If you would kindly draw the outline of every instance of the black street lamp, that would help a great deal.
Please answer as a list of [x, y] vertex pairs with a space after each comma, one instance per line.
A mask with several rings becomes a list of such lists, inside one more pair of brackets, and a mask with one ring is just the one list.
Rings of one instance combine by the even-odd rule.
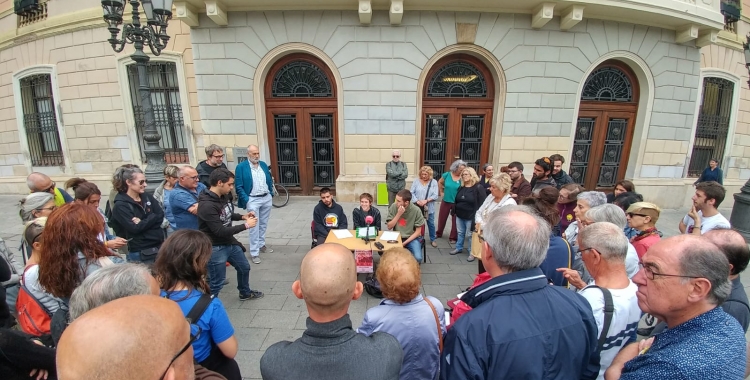
[[[105, 19], [111, 36], [108, 41], [116, 53], [123, 51], [126, 43], [132, 43], [136, 52], [130, 56], [136, 64], [138, 79], [138, 90], [141, 102], [144, 121], [143, 139], [145, 143], [144, 153], [147, 160], [145, 175], [148, 182], [147, 191], [152, 193], [163, 178], [163, 170], [166, 165], [164, 150], [159, 144], [161, 137], [156, 126], [147, 74], [147, 67], [150, 57], [143, 52], [144, 45], [148, 46], [153, 54], [158, 56], [167, 45], [170, 37], [166, 33], [168, 22], [172, 16], [172, 0], [129, 0], [132, 10], [132, 23], [123, 25], [122, 38], [118, 39], [120, 32], [119, 27], [122, 23], [125, 4], [123, 0], [101, 0]], [[138, 9], [141, 5], [146, 17], [146, 25], [141, 24]]]
[[[734, 194], [735, 201], [730, 218], [730, 223], [736, 230], [742, 234], [746, 241], [750, 243], [750, 179], [749, 179], [740, 190], [740, 192]], [[750, 34], [746, 37], [747, 41], [743, 44], [746, 66], [750, 72]], [[750, 86], [750, 79], [747, 84]]]

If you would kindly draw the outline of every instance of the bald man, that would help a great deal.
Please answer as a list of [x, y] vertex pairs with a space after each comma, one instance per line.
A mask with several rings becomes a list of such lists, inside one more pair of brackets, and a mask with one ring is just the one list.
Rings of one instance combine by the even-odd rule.
[[95, 379], [100, 380], [159, 380], [191, 380], [195, 378], [193, 360], [192, 339], [190, 335], [190, 327], [178, 305], [172, 301], [152, 295], [138, 295], [115, 300], [93, 309], [77, 319], [65, 330], [57, 347], [57, 371], [59, 380]]
[[750, 260], [750, 249], [741, 234], [734, 230], [726, 230], [716, 229], [706, 232], [703, 236], [720, 248], [720, 249], [726, 256], [729, 262], [730, 266], [729, 280], [731, 281], [732, 289], [729, 296], [721, 306], [726, 312], [734, 317], [741, 325], [746, 333], [750, 322], [750, 306], [746, 292], [740, 278], [740, 273], [746, 269]]
[[302, 262], [299, 279], [292, 284], [292, 291], [296, 297], [305, 301], [309, 315], [306, 322], [307, 328], [302, 337], [294, 342], [284, 341], [276, 343], [269, 347], [261, 359], [260, 366], [263, 379], [268, 380], [284, 379], [289, 380], [325, 379], [342, 380], [361, 378], [380, 380], [399, 378], [403, 355], [399, 342], [389, 334], [377, 332], [368, 337], [354, 332], [348, 313], [349, 303], [362, 295], [363, 286], [356, 278], [356, 265], [351, 251], [340, 245], [328, 243], [317, 246], [306, 255]]
[[45, 174], [37, 172], [32, 172], [27, 178], [27, 185], [31, 193], [40, 192], [46, 192], [53, 194], [56, 206], [59, 207], [74, 200], [66, 191], [56, 187], [56, 183], [50, 179], [50, 177]]

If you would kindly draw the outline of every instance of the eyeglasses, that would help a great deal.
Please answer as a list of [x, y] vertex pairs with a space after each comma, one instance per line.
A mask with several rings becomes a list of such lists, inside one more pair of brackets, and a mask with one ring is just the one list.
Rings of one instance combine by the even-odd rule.
[[703, 278], [705, 277], [691, 276], [682, 275], [668, 274], [654, 272], [651, 265], [643, 263], [639, 261], [638, 266], [639, 264], [639, 269], [643, 269], [646, 276], [649, 280], [654, 280], [656, 276], [672, 277], [687, 278], [691, 278], [695, 279], [699, 278]]
[[641, 214], [635, 213], [627, 213], [627, 214], [631, 219], [634, 215], [635, 216], [647, 217], [648, 215]]
[[53, 181], [50, 186], [46, 189], [41, 192], [46, 192], [48, 193], [52, 191], [52, 190], [56, 188], [56, 183]]
[[396, 158], [400, 158], [400, 155], [394, 155], [391, 157]]
[[50, 211], [50, 212], [55, 210], [57, 208], [56, 204], [55, 206], [39, 208], [35, 210], [39, 211], [46, 210]]
[[138, 182], [139, 185], [144, 185], [146, 182], [146, 180], [141, 180], [139, 181]]
[[595, 250], [595, 248], [591, 247], [587, 248], [581, 249], [578, 251], [582, 254], [587, 251], [591, 250]]
[[[164, 379], [169, 369], [175, 361], [177, 359], [188, 350], [193, 343], [201, 336], [202, 330], [199, 326], [195, 325], [198, 329], [197, 333], [193, 336], [192, 333], [188, 342], [172, 359], [165, 370], [163, 374], [160, 378], [160, 380]], [[188, 319], [188, 324], [191, 321]]]

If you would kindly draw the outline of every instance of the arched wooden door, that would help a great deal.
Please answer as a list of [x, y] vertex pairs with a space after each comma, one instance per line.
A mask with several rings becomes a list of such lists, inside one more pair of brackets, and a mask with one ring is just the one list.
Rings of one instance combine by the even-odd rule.
[[420, 158], [421, 164], [432, 167], [436, 177], [448, 169], [451, 163], [457, 159], [462, 159], [479, 172], [479, 167], [488, 160], [489, 156], [494, 97], [494, 80], [489, 70], [481, 61], [469, 55], [458, 54], [446, 57], [437, 62], [428, 73], [422, 95], [422, 148]]
[[619, 180], [624, 179], [631, 147], [638, 104], [639, 91], [637, 79], [630, 68], [618, 61], [607, 61], [595, 69], [586, 80], [582, 93], [579, 113], [577, 121], [569, 173], [573, 180], [590, 190], [611, 190]]
[[337, 109], [336, 90], [331, 72], [323, 62], [311, 56], [303, 54], [293, 54], [282, 59], [271, 68], [264, 87], [269, 144], [272, 163], [272, 172], [277, 182], [286, 186], [290, 191], [305, 195], [311, 195], [323, 187], [334, 188], [338, 172], [338, 143], [336, 115]]

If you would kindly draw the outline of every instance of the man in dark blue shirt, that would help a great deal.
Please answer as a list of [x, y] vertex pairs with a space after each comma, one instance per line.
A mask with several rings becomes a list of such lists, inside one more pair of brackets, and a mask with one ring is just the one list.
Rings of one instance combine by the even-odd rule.
[[728, 278], [729, 262], [719, 248], [703, 236], [683, 235], [665, 239], [652, 246], [641, 259], [642, 268], [632, 280], [638, 285], [637, 297], [639, 305], [643, 311], [651, 314], [667, 323], [668, 329], [654, 337], [650, 347], [640, 349], [637, 342], [622, 349], [606, 373], [605, 378], [627, 380], [654, 379], [699, 379], [704, 380], [743, 379], [746, 366], [746, 347], [744, 334], [739, 323], [718, 306], [729, 296], [731, 286]]
[[179, 176], [179, 182], [175, 185], [174, 189], [170, 194], [169, 205], [172, 211], [175, 221], [177, 229], [198, 229], [198, 221], [197, 212], [199, 195], [207, 188], [199, 180], [199, 176], [196, 170], [188, 165], [180, 169]]

